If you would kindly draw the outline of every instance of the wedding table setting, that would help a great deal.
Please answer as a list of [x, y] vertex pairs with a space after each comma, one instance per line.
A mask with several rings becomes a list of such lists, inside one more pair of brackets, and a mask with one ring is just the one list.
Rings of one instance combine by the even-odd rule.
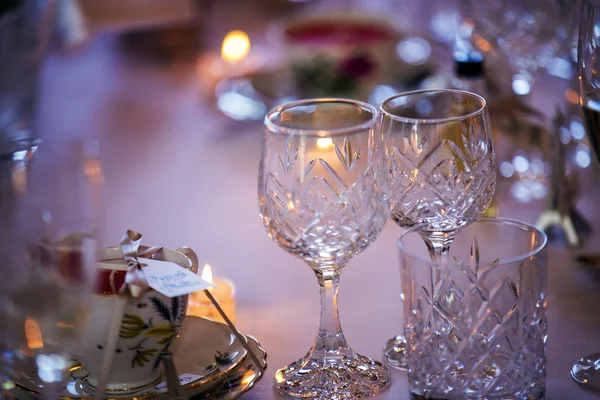
[[595, 0], [577, 2], [492, 0], [488, 2], [326, 1], [174, 1], [171, 8], [156, 0], [99, 3], [65, 0], [10, 0], [0, 10], [0, 157], [0, 398], [15, 399], [399, 399], [594, 399], [600, 392], [600, 273], [600, 211], [597, 80], [600, 7]]

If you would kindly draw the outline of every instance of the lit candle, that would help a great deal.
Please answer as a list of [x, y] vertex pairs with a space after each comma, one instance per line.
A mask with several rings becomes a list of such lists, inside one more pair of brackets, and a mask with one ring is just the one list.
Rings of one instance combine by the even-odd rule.
[[[213, 278], [212, 269], [208, 263], [204, 267], [201, 275], [203, 279], [215, 285], [215, 287], [208, 289], [230, 320], [235, 323], [235, 287], [229, 279], [223, 278]], [[187, 313], [187, 315], [196, 316], [219, 322], [225, 323], [225, 322], [215, 307], [203, 291], [198, 291], [190, 295]]]
[[316, 143], [318, 148], [321, 149], [329, 149], [333, 147], [333, 142], [332, 138], [326, 137], [322, 137], [324, 138], [318, 138]]
[[251, 43], [249, 37], [245, 32], [239, 30], [235, 30], [228, 33], [225, 37], [222, 44], [220, 56], [214, 53], [206, 53], [199, 57], [197, 64], [197, 73], [201, 84], [207, 88], [209, 93], [212, 93], [218, 82], [226, 78], [231, 78], [250, 75], [258, 70], [262, 64], [261, 58], [251, 52]]
[[[329, 163], [332, 168], [336, 169], [336, 162], [339, 162], [336, 154], [335, 147], [333, 140], [329, 137], [322, 137], [317, 139], [315, 147], [308, 152], [309, 161], [317, 159], [321, 159]], [[318, 169], [322, 167], [319, 165], [314, 166]]]
[[251, 48], [251, 44], [248, 36], [244, 31], [235, 30], [228, 33], [224, 38], [221, 51], [221, 58], [231, 65], [237, 64], [244, 60], [249, 53]]

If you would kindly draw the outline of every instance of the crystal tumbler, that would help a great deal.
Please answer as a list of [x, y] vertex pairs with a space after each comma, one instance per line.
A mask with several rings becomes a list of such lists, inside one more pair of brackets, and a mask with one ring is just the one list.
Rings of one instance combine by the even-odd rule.
[[529, 225], [512, 220], [495, 218], [479, 218], [459, 231], [450, 250], [450, 257], [440, 263], [431, 261], [426, 247], [420, 235], [418, 225], [405, 232], [399, 239], [405, 331], [408, 349], [408, 377], [412, 399], [542, 399], [545, 394], [546, 356], [546, 291], [547, 273], [545, 248], [547, 239], [544, 233]]

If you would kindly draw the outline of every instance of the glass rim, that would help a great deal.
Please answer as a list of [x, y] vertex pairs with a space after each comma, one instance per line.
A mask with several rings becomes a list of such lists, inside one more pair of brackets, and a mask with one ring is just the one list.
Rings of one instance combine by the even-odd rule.
[[[426, 89], [424, 90], [417, 90], [400, 93], [387, 98], [380, 104], [379, 109], [382, 116], [397, 121], [407, 123], [430, 124], [434, 124], [445, 123], [464, 120], [481, 114], [487, 109], [487, 102], [484, 97], [472, 92], [456, 89]], [[467, 95], [467, 96], [475, 98], [481, 101], [481, 106], [475, 111], [457, 116], [442, 118], [430, 118], [423, 119], [406, 117], [400, 116], [388, 111], [384, 107], [391, 101], [403, 97], [407, 97], [422, 94], [428, 94], [439, 93], [451, 93]]]
[[[265, 115], [264, 122], [265, 127], [274, 133], [286, 135], [292, 135], [296, 134], [304, 136], [319, 137], [326, 137], [347, 135], [371, 129], [377, 124], [379, 112], [376, 107], [363, 101], [331, 97], [333, 98], [315, 98], [299, 100], [285, 103], [273, 108]], [[307, 129], [286, 127], [274, 121], [275, 117], [284, 111], [297, 107], [315, 104], [316, 105], [327, 103], [340, 103], [356, 107], [358, 109], [369, 111], [372, 115], [369, 120], [361, 124], [350, 125], [346, 127], [331, 129]]]
[[[494, 265], [500, 265], [509, 264], [521, 261], [536, 255], [546, 248], [548, 240], [546, 233], [534, 226], [524, 222], [512, 219], [500, 217], [480, 217], [478, 218], [469, 219], [469, 224], [480, 222], [490, 222], [499, 223], [503, 225], [510, 225], [536, 233], [542, 237], [542, 242], [534, 249], [526, 253], [517, 256], [506, 258], [500, 258], [498, 263]], [[442, 263], [415, 254], [402, 244], [402, 240], [409, 235], [415, 233], [419, 234], [420, 228], [425, 226], [429, 226], [429, 224], [423, 223], [414, 226], [403, 232], [398, 240], [398, 248], [400, 252], [410, 257], [419, 261], [433, 265], [439, 265]]]

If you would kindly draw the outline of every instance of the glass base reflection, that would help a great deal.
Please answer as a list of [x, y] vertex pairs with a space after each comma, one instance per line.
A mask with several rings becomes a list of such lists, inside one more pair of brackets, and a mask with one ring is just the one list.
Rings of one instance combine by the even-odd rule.
[[571, 369], [571, 376], [579, 385], [585, 389], [598, 393], [600, 393], [600, 353], [596, 353], [582, 358], [573, 365]]
[[311, 351], [303, 358], [289, 365], [278, 370], [275, 375], [275, 386], [280, 393], [293, 398], [330, 399], [342, 400], [359, 399], [374, 396], [387, 389], [392, 382], [388, 371], [381, 363], [357, 354], [350, 347], [336, 352], [329, 357], [315, 357]]
[[398, 370], [406, 371], [407, 367], [406, 340], [403, 335], [399, 335], [393, 338], [392, 338], [387, 341], [383, 351], [385, 359], [390, 366]]

